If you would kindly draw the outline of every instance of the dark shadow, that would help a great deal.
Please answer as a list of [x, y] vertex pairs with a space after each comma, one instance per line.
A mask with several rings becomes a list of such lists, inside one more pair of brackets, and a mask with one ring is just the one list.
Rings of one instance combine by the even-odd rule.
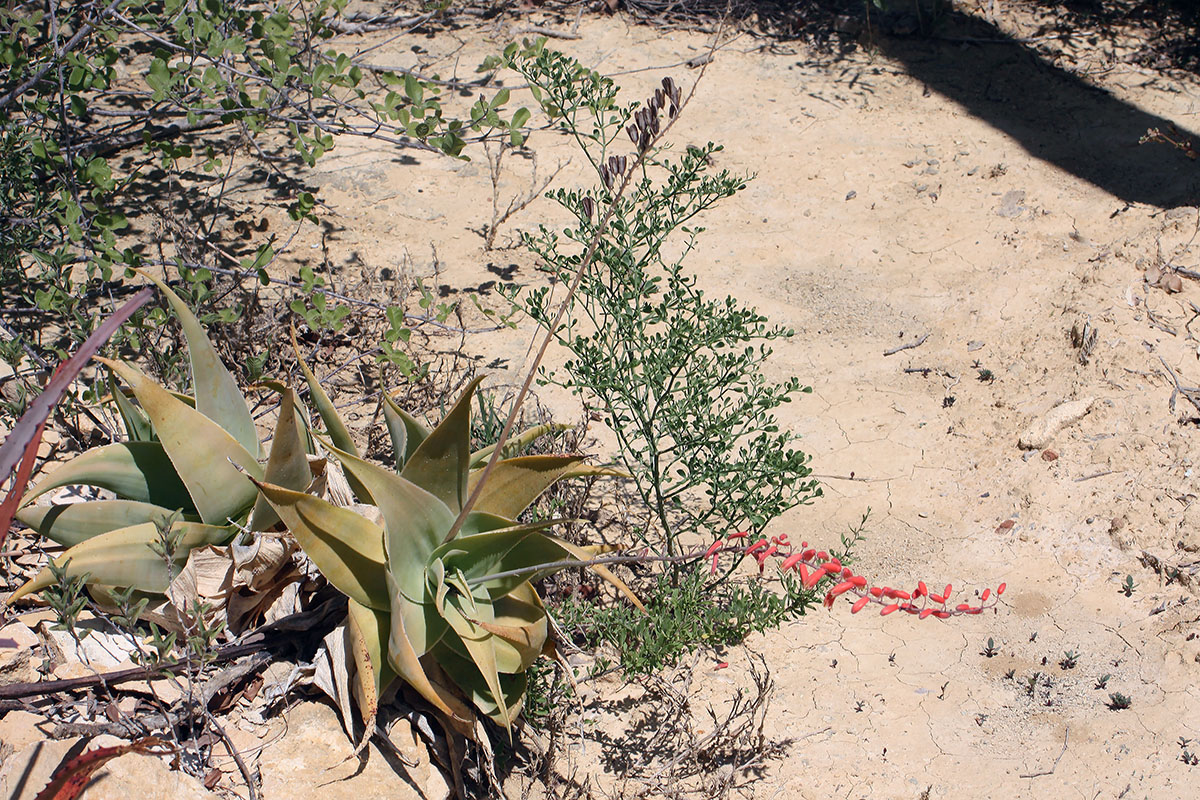
[[905, 65], [907, 72], [930, 89], [961, 105], [969, 113], [1015, 139], [1031, 155], [1087, 181], [1127, 203], [1144, 203], [1163, 208], [1200, 203], [1200, 164], [1169, 144], [1158, 142], [1139, 143], [1149, 130], [1158, 130], [1177, 140], [1200, 141], [1197, 133], [1177, 128], [1171, 120], [1149, 113], [1051, 63], [1022, 42], [1016, 41], [983, 19], [952, 12], [943, 21], [940, 39], [878, 37], [875, 44], [883, 53]]

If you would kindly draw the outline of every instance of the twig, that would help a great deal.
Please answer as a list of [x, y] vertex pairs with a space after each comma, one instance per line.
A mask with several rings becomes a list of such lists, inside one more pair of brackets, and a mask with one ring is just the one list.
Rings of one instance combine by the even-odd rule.
[[1114, 470], [1105, 470], [1074, 479], [1075, 482], [1084, 482], [1093, 479], [1109, 475], [1114, 473]]
[[1197, 411], [1200, 412], [1200, 402], [1193, 394], [1200, 394], [1200, 387], [1186, 387], [1182, 386], [1176, 374], [1163, 358], [1159, 356], [1159, 361], [1167, 371], [1174, 385], [1174, 389], [1169, 402], [1169, 408], [1174, 414], [1177, 396], [1181, 395], [1190, 402]]
[[528, 34], [534, 34], [554, 38], [570, 40], [577, 40], [582, 38], [581, 35], [575, 32], [562, 31], [548, 28], [538, 25], [531, 25], [512, 31], [513, 35]]
[[900, 345], [888, 350], [883, 353], [884, 356], [890, 356], [906, 350], [915, 348], [921, 346], [929, 338], [929, 334], [927, 333], [915, 341]]
[[227, 750], [233, 759], [246, 785], [248, 792], [248, 800], [258, 800], [258, 794], [254, 777], [241, 756], [236, 746], [224, 728], [210, 712], [205, 708], [204, 715], [207, 721], [215, 730], [225, 744]]
[[1019, 775], [1020, 778], [1032, 778], [1050, 775], [1054, 773], [1058, 765], [1066, 751], [1068, 745], [1069, 731], [1068, 725], [1064, 733], [1064, 740], [1062, 749], [1049, 770], [1033, 773]]

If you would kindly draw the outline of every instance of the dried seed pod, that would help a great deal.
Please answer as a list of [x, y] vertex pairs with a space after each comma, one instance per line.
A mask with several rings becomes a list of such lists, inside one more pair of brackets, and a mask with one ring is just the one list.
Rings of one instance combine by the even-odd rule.
[[626, 131], [633, 144], [637, 145], [639, 141], [639, 132], [637, 127], [635, 124], [631, 124], [626, 127]]
[[595, 201], [590, 197], [585, 197], [582, 202], [582, 208], [586, 217], [589, 222], [592, 220], [595, 210]]
[[660, 89], [656, 89], [653, 100], [654, 106], [656, 110], [663, 108], [665, 103], [666, 98], [664, 92]]

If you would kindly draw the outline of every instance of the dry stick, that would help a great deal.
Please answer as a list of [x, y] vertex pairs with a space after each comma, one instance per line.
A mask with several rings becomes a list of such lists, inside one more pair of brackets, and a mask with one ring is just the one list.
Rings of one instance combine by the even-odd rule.
[[1186, 387], [1182, 386], [1176, 374], [1163, 358], [1159, 355], [1159, 360], [1169, 374], [1174, 385], [1174, 389], [1168, 405], [1173, 413], [1175, 409], [1175, 401], [1177, 396], [1181, 395], [1191, 403], [1195, 407], [1197, 411], [1200, 411], [1200, 402], [1192, 395], [1200, 393], [1200, 387]]
[[240, 772], [248, 790], [248, 800], [259, 800], [254, 778], [234, 743], [224, 728], [217, 720], [214, 715], [205, 708], [204, 715], [207, 721], [216, 731], [222, 740]]
[[884, 352], [883, 356], [890, 356], [906, 350], [915, 348], [921, 346], [928, 339], [930, 334], [927, 333], [914, 342], [903, 344]]
[[[517, 417], [543, 359], [573, 301], [584, 276], [592, 264], [601, 239], [605, 233], [618, 205], [633, 177], [657, 144], [669, 132], [691, 101], [707, 67], [705, 64], [688, 94], [679, 105], [676, 115], [670, 118], [659, 134], [650, 139], [645, 148], [639, 148], [636, 160], [624, 174], [621, 184], [601, 219], [589, 243], [583, 260], [547, 330], [535, 357], [517, 395], [488, 462], [442, 543], [448, 543], [458, 534], [466, 518], [476, 503], [492, 472], [515, 425]], [[719, 35], [714, 40], [710, 53], [715, 50]]]

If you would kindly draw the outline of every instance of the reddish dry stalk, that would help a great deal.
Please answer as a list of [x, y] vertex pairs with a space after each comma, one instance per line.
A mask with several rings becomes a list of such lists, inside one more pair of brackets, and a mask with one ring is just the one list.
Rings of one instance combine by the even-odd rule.
[[853, 595], [852, 613], [857, 613], [870, 603], [881, 605], [881, 616], [900, 611], [926, 618], [946, 619], [954, 616], [979, 614], [997, 605], [1007, 586], [1002, 582], [995, 590], [983, 589], [977, 605], [963, 601], [952, 607], [947, 605], [954, 588], [948, 583], [940, 594], [931, 593], [924, 581], [919, 581], [915, 589], [910, 592], [885, 586], [871, 586], [865, 577], [858, 575], [826, 552], [810, 548], [807, 542], [801, 542], [798, 549], [793, 549], [786, 534], [760, 539], [746, 546], [738, 542], [748, 536], [745, 532], [737, 532], [710, 545], [704, 555], [712, 560], [712, 571], [716, 573], [721, 553], [729, 551], [755, 557], [762, 575], [767, 561], [772, 556], [782, 559], [780, 571], [797, 571], [804, 588], [813, 588], [826, 578], [836, 582], [826, 591], [823, 604], [830, 609], [836, 597], [844, 594]]

